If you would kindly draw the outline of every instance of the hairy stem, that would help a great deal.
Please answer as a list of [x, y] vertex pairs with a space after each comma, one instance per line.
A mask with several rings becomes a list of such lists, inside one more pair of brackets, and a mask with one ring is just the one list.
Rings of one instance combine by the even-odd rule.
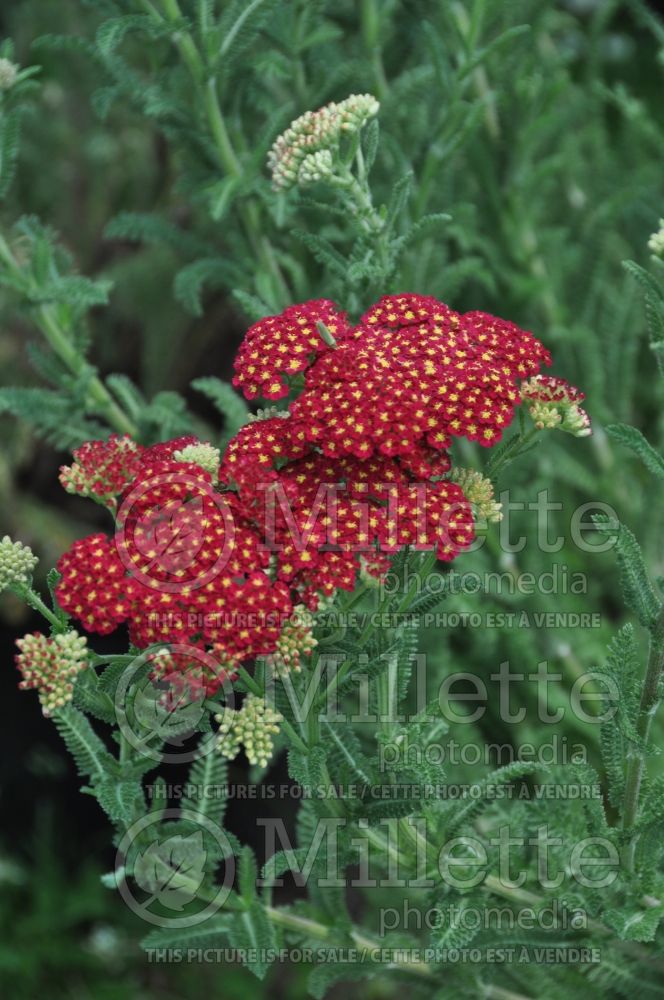
[[[644, 746], [647, 742], [653, 720], [661, 701], [660, 684], [664, 670], [664, 606], [662, 606], [651, 630], [648, 660], [640, 702], [637, 730]], [[632, 749], [627, 768], [622, 820], [622, 827], [625, 832], [631, 831], [637, 821], [639, 808], [640, 794], [645, 768], [645, 754], [643, 749], [637, 747]], [[626, 863], [628, 870], [633, 871], [638, 837], [632, 836], [627, 846]]]
[[362, 0], [361, 7], [361, 23], [364, 43], [370, 57], [374, 78], [376, 93], [379, 99], [383, 100], [389, 91], [389, 87], [384, 69], [379, 39], [380, 17], [379, 6], [376, 0]]
[[37, 611], [59, 632], [63, 632], [63, 623], [47, 606], [38, 594], [30, 586], [21, 586], [15, 585], [12, 589], [32, 608]]
[[[80, 376], [88, 364], [73, 342], [71, 333], [58, 318], [57, 311], [52, 305], [42, 304], [32, 314], [35, 324], [41, 331], [55, 354], [74, 376]], [[113, 429], [121, 433], [134, 437], [137, 432], [135, 424], [113, 398], [98, 376], [92, 376], [88, 384], [88, 399], [90, 407], [102, 415]], [[9, 245], [4, 238], [0, 235], [0, 260], [14, 277], [19, 278], [26, 288], [26, 296], [29, 300], [30, 280], [18, 263]]]
[[[244, 172], [230, 137], [218, 96], [216, 78], [208, 72], [204, 59], [192, 36], [185, 30], [178, 30], [174, 36], [174, 41], [201, 97], [201, 102], [215, 146], [220, 165], [229, 176], [241, 180]], [[290, 290], [279, 266], [272, 244], [264, 234], [260, 206], [253, 198], [238, 204], [238, 212], [248, 241], [267, 272], [272, 275], [281, 305], [286, 305], [290, 300]], [[177, 0], [162, 0], [165, 18], [169, 22], [178, 22], [183, 16]], [[153, 15], [160, 16], [148, 0], [142, 0], [143, 6]]]

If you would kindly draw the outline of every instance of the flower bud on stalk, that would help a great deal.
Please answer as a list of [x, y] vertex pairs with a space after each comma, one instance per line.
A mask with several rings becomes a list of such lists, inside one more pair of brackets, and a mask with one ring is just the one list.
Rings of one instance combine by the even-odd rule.
[[357, 134], [365, 124], [379, 112], [379, 102], [370, 94], [352, 95], [340, 103], [330, 103], [314, 112], [309, 111], [293, 121], [287, 130], [275, 140], [268, 157], [268, 166], [271, 172], [274, 190], [287, 189], [299, 184], [305, 186], [333, 176], [335, 156], [343, 134]]
[[0, 593], [7, 589], [11, 589], [17, 585], [25, 585], [29, 584], [31, 576], [38, 562], [31, 549], [20, 542], [14, 542], [9, 536], [5, 535], [0, 542]]
[[0, 58], [0, 91], [10, 90], [14, 85], [18, 76], [18, 66], [5, 57]]
[[296, 673], [301, 672], [301, 657], [310, 655], [318, 644], [313, 634], [314, 620], [313, 615], [304, 605], [300, 604], [294, 607], [292, 617], [285, 622], [274, 653], [266, 657], [266, 661], [272, 668], [274, 673], [281, 677], [288, 674], [292, 671]]
[[20, 652], [16, 657], [16, 664], [23, 677], [19, 685], [21, 689], [37, 689], [44, 716], [49, 716], [72, 700], [74, 682], [77, 675], [87, 666], [87, 639], [74, 631], [49, 638], [39, 633], [29, 634], [16, 641]]
[[495, 523], [501, 521], [503, 517], [501, 503], [495, 501], [492, 481], [476, 470], [460, 468], [454, 468], [450, 476], [451, 480], [460, 486], [478, 518], [489, 523]]
[[659, 220], [659, 230], [651, 235], [648, 242], [648, 247], [653, 255], [664, 259], [664, 218]]
[[197, 465], [210, 474], [215, 482], [218, 477], [219, 467], [221, 459], [220, 451], [209, 443], [205, 442], [199, 442], [199, 443], [188, 445], [184, 449], [173, 452], [173, 459], [178, 462], [192, 463]]
[[279, 733], [279, 724], [283, 719], [281, 714], [269, 708], [262, 698], [250, 693], [246, 697], [241, 709], [236, 710], [226, 707], [223, 714], [215, 715], [215, 720], [220, 723], [218, 734], [218, 747], [222, 755], [232, 761], [243, 747], [251, 765], [259, 764], [262, 768], [266, 766], [273, 752], [273, 736]]
[[559, 429], [579, 438], [592, 434], [589, 415], [578, 405], [585, 397], [583, 393], [563, 380], [558, 378], [538, 375], [524, 382], [521, 387], [521, 399], [525, 403], [537, 429]]

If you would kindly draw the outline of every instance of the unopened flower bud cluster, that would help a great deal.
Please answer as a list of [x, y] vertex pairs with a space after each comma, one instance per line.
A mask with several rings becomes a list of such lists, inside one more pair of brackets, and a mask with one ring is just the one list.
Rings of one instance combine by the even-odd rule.
[[0, 541], [0, 593], [18, 584], [27, 584], [38, 562], [31, 549], [20, 542], [15, 542], [6, 534]]
[[5, 90], [9, 90], [16, 82], [18, 74], [18, 66], [3, 56], [0, 60], [0, 91]]
[[664, 258], [664, 218], [659, 220], [659, 230], [651, 235], [647, 246], [654, 255]]
[[292, 672], [298, 673], [302, 670], [301, 661], [303, 656], [309, 656], [318, 644], [313, 634], [314, 622], [314, 616], [304, 605], [300, 604], [294, 607], [292, 617], [287, 620], [278, 639], [275, 652], [265, 659], [277, 676], [285, 676]]
[[205, 471], [209, 473], [216, 480], [218, 475], [221, 458], [220, 451], [209, 443], [204, 442], [200, 442], [195, 444], [191, 444], [180, 450], [174, 451], [173, 456], [174, 461], [192, 463], [198, 465]]
[[236, 710], [226, 707], [223, 713], [215, 716], [215, 721], [219, 722], [218, 739], [218, 748], [222, 755], [232, 761], [243, 748], [251, 765], [259, 764], [262, 768], [266, 766], [273, 753], [273, 737], [279, 733], [279, 724], [283, 718], [280, 713], [270, 708], [262, 698], [250, 693], [246, 697], [240, 709]]
[[589, 415], [578, 405], [585, 397], [580, 391], [561, 379], [545, 376], [536, 376], [521, 384], [521, 396], [537, 429], [559, 429], [580, 438], [592, 434]]
[[276, 406], [267, 406], [269, 407], [258, 408], [255, 414], [251, 414], [249, 418], [249, 422], [257, 422], [274, 418], [287, 419], [290, 415], [289, 411], [277, 408]]
[[456, 468], [452, 471], [450, 479], [461, 487], [465, 495], [472, 505], [476, 520], [481, 520], [490, 523], [497, 523], [503, 519], [502, 504], [495, 500], [493, 486], [490, 480], [477, 470], [461, 468]]
[[298, 184], [305, 186], [331, 176], [334, 171], [334, 160], [342, 135], [357, 133], [379, 111], [379, 103], [371, 94], [352, 95], [340, 103], [331, 103], [314, 112], [309, 111], [291, 123], [288, 129], [276, 139], [268, 156], [268, 166], [272, 175], [274, 190], [287, 189]]
[[29, 634], [16, 641], [20, 651], [16, 658], [16, 664], [23, 678], [19, 685], [21, 689], [37, 689], [44, 715], [48, 716], [72, 700], [75, 677], [85, 668], [87, 661], [87, 639], [73, 630], [50, 638], [38, 633]]

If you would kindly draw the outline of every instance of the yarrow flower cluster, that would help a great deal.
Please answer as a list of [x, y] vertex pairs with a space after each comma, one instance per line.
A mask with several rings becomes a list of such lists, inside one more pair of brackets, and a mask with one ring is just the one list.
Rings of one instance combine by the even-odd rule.
[[87, 666], [87, 640], [74, 630], [48, 638], [40, 633], [29, 634], [16, 641], [20, 651], [15, 658], [16, 664], [23, 678], [18, 686], [22, 689], [37, 689], [44, 716], [48, 716], [72, 700], [75, 677]]
[[280, 713], [270, 708], [262, 698], [251, 693], [246, 696], [240, 710], [235, 710], [227, 706], [222, 713], [215, 715], [215, 721], [219, 722], [218, 737], [218, 748], [222, 755], [232, 761], [243, 748], [250, 764], [265, 767], [273, 753], [274, 738], [279, 732], [279, 723], [284, 720]]
[[210, 695], [246, 661], [267, 656], [278, 675], [297, 670], [316, 645], [311, 615], [340, 589], [353, 590], [359, 577], [380, 579], [389, 569], [389, 555], [408, 545], [451, 561], [473, 541], [476, 516], [493, 522], [501, 517], [490, 482], [477, 472], [452, 468], [449, 448], [455, 435], [490, 446], [499, 440], [523, 398], [539, 426], [557, 426], [576, 434], [589, 433], [587, 414], [578, 407], [583, 395], [562, 381], [537, 375], [540, 367], [552, 360], [538, 339], [509, 322], [478, 311], [460, 315], [432, 297], [405, 294], [382, 297], [354, 326], [334, 303], [323, 299], [295, 305], [250, 327], [237, 357], [234, 382], [249, 399], [292, 397], [287, 409], [263, 411], [234, 436], [220, 461], [217, 449], [190, 436], [141, 449], [120, 438], [83, 445], [64, 481], [105, 500], [116, 514], [114, 535], [95, 534], [74, 543], [57, 564], [61, 577], [55, 593], [62, 608], [90, 631], [106, 634], [126, 623], [132, 643], [141, 648], [160, 646], [163, 651], [151, 659], [154, 678]]
[[592, 434], [589, 415], [579, 405], [585, 398], [584, 394], [560, 378], [538, 376], [527, 381], [521, 387], [521, 396], [537, 429], [559, 429], [579, 438]]
[[38, 562], [31, 549], [20, 542], [15, 542], [6, 534], [0, 541], [0, 593], [17, 585], [24, 585], [29, 583], [32, 574]]
[[[325, 595], [354, 586], [357, 573], [384, 573], [384, 555], [404, 545], [435, 549], [439, 558], [452, 559], [473, 539], [473, 518], [469, 500], [480, 517], [494, 521], [501, 515], [489, 482], [478, 473], [452, 471], [449, 450], [453, 438], [459, 435], [489, 448], [500, 440], [521, 401], [520, 384], [552, 362], [549, 353], [535, 337], [510, 322], [479, 311], [458, 314], [433, 297], [404, 294], [383, 297], [352, 327], [344, 313], [327, 300], [305, 303], [255, 324], [248, 332], [236, 360], [234, 383], [249, 397], [277, 398], [294, 393], [288, 410], [246, 426], [231, 443], [223, 459], [222, 478], [234, 484], [256, 520], [271, 527], [271, 540], [279, 553], [275, 573], [314, 608], [316, 602], [308, 581]], [[586, 416], [572, 406], [582, 395], [568, 386], [568, 403], [560, 424], [578, 433]], [[331, 337], [317, 337], [312, 327], [330, 327]], [[564, 386], [558, 379], [537, 384]], [[312, 518], [324, 506], [324, 518]]]
[[116, 498], [125, 488], [137, 472], [144, 449], [127, 436], [121, 436], [114, 434], [106, 441], [93, 441], [87, 442], [73, 452], [74, 462], [69, 466], [61, 466], [60, 471], [60, 483], [68, 493], [91, 498], [113, 510], [116, 506]]
[[317, 322], [322, 322], [338, 341], [350, 330], [345, 313], [341, 312], [328, 300], [320, 299], [289, 307], [279, 316], [267, 317], [254, 324], [246, 334], [237, 356], [233, 385], [241, 390], [248, 400], [258, 397], [275, 401], [290, 392], [288, 380], [309, 368], [312, 356], [325, 353], [330, 350], [321, 337], [317, 327]]
[[292, 612], [286, 585], [273, 582], [265, 572], [270, 555], [261, 549], [259, 536], [244, 517], [236, 496], [223, 497], [213, 491], [209, 475], [197, 466], [165, 460], [145, 464], [120, 506], [114, 539], [98, 533], [76, 542], [57, 564], [61, 577], [56, 592], [60, 605], [92, 631], [108, 634], [126, 621], [132, 642], [142, 648], [157, 643], [184, 643], [200, 649], [214, 648], [220, 664], [219, 676], [210, 680], [209, 693], [221, 682], [222, 660], [243, 659], [271, 652], [281, 632], [281, 622]]
[[286, 131], [276, 139], [268, 156], [268, 164], [275, 190], [290, 188], [297, 184], [306, 185], [331, 176], [334, 171], [334, 158], [343, 135], [358, 133], [365, 124], [379, 112], [379, 102], [371, 94], [352, 95], [340, 103], [332, 102], [314, 112], [308, 111], [292, 122]]

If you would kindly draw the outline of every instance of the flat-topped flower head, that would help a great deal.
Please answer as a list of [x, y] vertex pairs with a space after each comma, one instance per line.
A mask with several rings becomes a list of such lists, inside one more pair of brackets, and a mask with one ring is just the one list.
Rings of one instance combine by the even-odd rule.
[[179, 439], [145, 451], [151, 453], [122, 495], [113, 538], [99, 533], [75, 542], [57, 563], [61, 578], [56, 589], [59, 604], [89, 631], [107, 635], [126, 622], [132, 642], [141, 649], [154, 644], [187, 644], [203, 650], [214, 648], [217, 663], [240, 661], [273, 652], [292, 607], [288, 586], [271, 578], [268, 572], [270, 556], [255, 525], [251, 523], [237, 494], [218, 492], [209, 473], [196, 464], [170, 458], [193, 443]]
[[15, 660], [22, 677], [19, 687], [23, 689], [37, 689], [44, 716], [48, 716], [72, 700], [74, 684], [77, 675], [87, 666], [87, 640], [74, 630], [48, 638], [40, 633], [28, 634], [16, 642], [20, 651]]
[[287, 396], [290, 390], [287, 380], [306, 370], [314, 358], [331, 350], [321, 337], [316, 324], [322, 321], [337, 341], [343, 338], [350, 328], [345, 315], [330, 300], [320, 299], [288, 307], [280, 315], [267, 317], [257, 322], [248, 330], [235, 360], [233, 384], [249, 399], [260, 397], [271, 401]]
[[25, 585], [29, 583], [33, 572], [38, 563], [38, 559], [29, 547], [20, 542], [13, 540], [6, 534], [0, 541], [0, 593], [17, 585]]
[[305, 388], [289, 407], [296, 423], [304, 428], [307, 439], [329, 456], [354, 455], [361, 459], [377, 454], [404, 457], [413, 455], [419, 463], [424, 449], [445, 453], [456, 435], [489, 447], [497, 443], [510, 423], [519, 400], [518, 382], [538, 372], [540, 365], [550, 363], [550, 355], [538, 340], [512, 323], [478, 312], [461, 315], [430, 296], [404, 295], [385, 296], [362, 316], [359, 324], [349, 332], [335, 350], [323, 353], [305, 373]]
[[60, 483], [68, 493], [91, 498], [112, 510], [116, 508], [117, 497], [122, 493], [139, 468], [144, 449], [129, 437], [113, 434], [108, 440], [88, 441], [73, 452], [74, 462], [69, 466], [62, 466], [60, 470]]
[[564, 380], [553, 377], [538, 376], [530, 379], [521, 386], [521, 396], [537, 429], [558, 429], [579, 437], [585, 437], [592, 433], [589, 415], [579, 405], [585, 398], [584, 394]]
[[[301, 457], [290, 457], [287, 452], [290, 421], [276, 419], [245, 426], [227, 451], [228, 475], [237, 485], [242, 504], [260, 530], [265, 544], [273, 552], [271, 573], [286, 584], [310, 607], [316, 607], [319, 593], [330, 596], [337, 589], [353, 590], [359, 572], [385, 573], [385, 561], [379, 553], [392, 553], [409, 544], [421, 549], [435, 549], [440, 559], [452, 559], [473, 540], [472, 512], [461, 488], [452, 482], [419, 480], [411, 471], [415, 464], [427, 477], [433, 469], [437, 474], [449, 470], [447, 455], [434, 462], [425, 454], [405, 460], [378, 455], [364, 461], [354, 456], [327, 457], [312, 449]], [[295, 441], [301, 445], [299, 429]]]
[[298, 184], [304, 186], [329, 177], [334, 172], [334, 159], [343, 135], [359, 132], [364, 125], [379, 112], [379, 102], [370, 94], [352, 95], [340, 103], [332, 102], [316, 111], [308, 111], [292, 122], [286, 131], [276, 139], [268, 155], [268, 165], [275, 190], [287, 189]]

